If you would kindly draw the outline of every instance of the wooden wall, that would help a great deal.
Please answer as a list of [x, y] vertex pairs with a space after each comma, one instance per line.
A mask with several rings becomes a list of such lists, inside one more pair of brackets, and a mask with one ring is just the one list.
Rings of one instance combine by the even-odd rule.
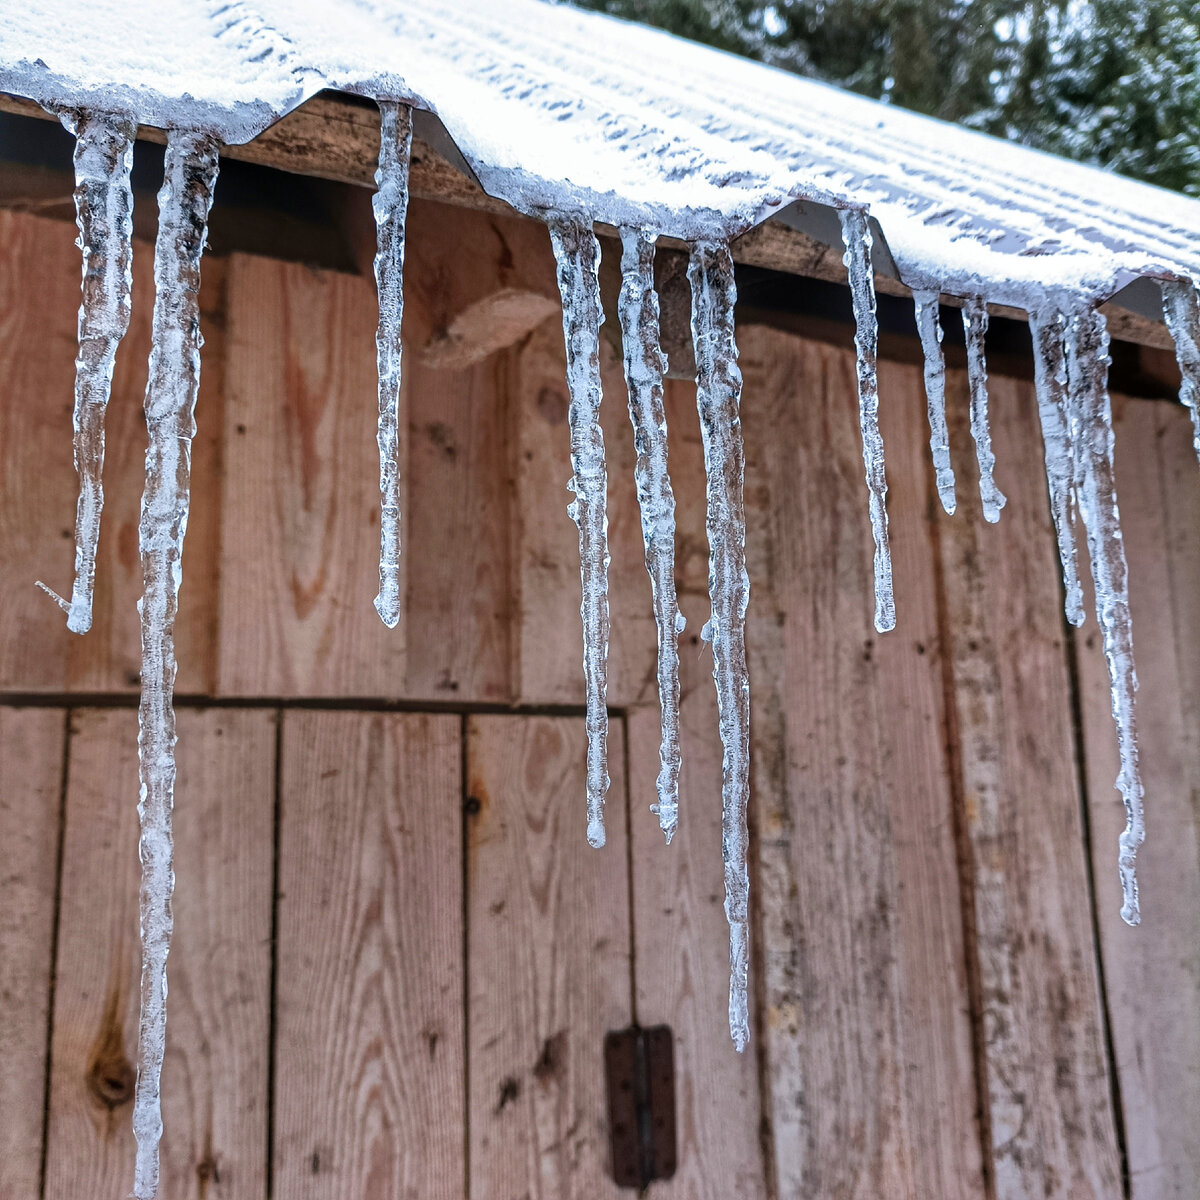
[[[205, 359], [181, 610], [177, 895], [165, 1079], [165, 1197], [187, 1199], [611, 1196], [601, 1039], [633, 1021], [671, 1024], [676, 1036], [679, 1171], [650, 1197], [1004, 1200], [1182, 1200], [1200, 1189], [1200, 853], [1199, 483], [1183, 412], [1165, 403], [1117, 400], [1119, 475], [1134, 592], [1150, 837], [1143, 856], [1144, 927], [1121, 926], [1114, 853], [1121, 816], [1106, 681], [1093, 623], [1066, 637], [1030, 386], [998, 377], [992, 387], [998, 482], [1010, 499], [998, 528], [981, 521], [961, 375], [949, 376], [961, 512], [949, 520], [935, 508], [919, 367], [885, 362], [881, 372], [899, 625], [883, 638], [871, 629], [871, 552], [849, 350], [755, 325], [741, 329], [749, 528], [754, 766], [754, 1043], [742, 1058], [728, 1044], [719, 826], [719, 754], [709, 652], [697, 639], [707, 608], [701, 447], [690, 385], [668, 385], [672, 475], [678, 500], [684, 763], [680, 836], [667, 848], [649, 811], [658, 756], [653, 633], [619, 364], [606, 346], [604, 418], [611, 470], [612, 618], [609, 846], [585, 846], [577, 540], [565, 512], [569, 466], [561, 329], [553, 316], [500, 352], [473, 351], [458, 316], [498, 292], [554, 297], [549, 247], [538, 226], [414, 203], [409, 258], [404, 622], [390, 634], [375, 617], [374, 297], [369, 280], [243, 255], [205, 261]], [[137, 517], [150, 294], [148, 247], [137, 246], [134, 323], [119, 360], [110, 418], [95, 630], [76, 639], [32, 580], [67, 587], [75, 490], [69, 434], [78, 259], [66, 224], [0, 211], [0, 1113], [0, 1197], [123, 1197], [133, 1169], [129, 1113], [136, 1020]]]

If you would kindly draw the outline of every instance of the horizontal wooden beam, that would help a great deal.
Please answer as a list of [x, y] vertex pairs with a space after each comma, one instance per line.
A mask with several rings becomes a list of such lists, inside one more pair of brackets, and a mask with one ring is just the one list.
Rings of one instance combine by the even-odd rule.
[[[317, 95], [246, 144], [227, 146], [223, 152], [228, 157], [286, 171], [355, 185], [373, 187], [379, 140], [379, 116], [373, 103], [349, 95], [327, 92]], [[845, 283], [846, 274], [840, 250], [779, 222], [767, 221], [738, 238], [731, 247], [736, 262], [832, 282]], [[414, 140], [409, 187], [413, 196], [508, 215], [518, 215], [507, 203], [485, 194], [476, 181], [419, 138]], [[1165, 327], [1115, 305], [1102, 306], [1113, 338], [1168, 349], [1171, 344]], [[40, 105], [24, 98], [0, 93], [0, 112], [53, 119]], [[877, 292], [907, 297], [912, 292], [903, 284], [887, 275], [876, 275]], [[993, 304], [992, 314], [1024, 321], [1027, 315], [1021, 310]], [[162, 144], [166, 133], [154, 127], [141, 127], [138, 137]], [[683, 250], [684, 243], [664, 237], [662, 245]], [[617, 231], [600, 225], [600, 231], [615, 236]]]

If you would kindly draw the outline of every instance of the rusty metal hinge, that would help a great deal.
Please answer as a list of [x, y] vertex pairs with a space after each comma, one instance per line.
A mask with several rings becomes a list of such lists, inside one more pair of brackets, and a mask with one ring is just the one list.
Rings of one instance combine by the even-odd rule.
[[672, 1177], [677, 1166], [673, 1034], [666, 1025], [649, 1028], [634, 1027], [607, 1033], [604, 1045], [613, 1177], [620, 1187], [645, 1188], [652, 1180]]

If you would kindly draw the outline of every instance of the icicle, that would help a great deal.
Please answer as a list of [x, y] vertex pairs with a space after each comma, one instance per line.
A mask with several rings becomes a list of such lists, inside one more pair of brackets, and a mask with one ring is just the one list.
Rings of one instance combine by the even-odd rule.
[[38, 584], [67, 611], [67, 628], [82, 635], [91, 628], [96, 557], [103, 501], [102, 474], [105, 444], [104, 421], [111, 390], [116, 351], [130, 324], [133, 198], [129, 180], [137, 122], [128, 117], [105, 114], [61, 112], [62, 123], [76, 138], [74, 162], [76, 184], [74, 194], [83, 264], [82, 299], [79, 315], [74, 404], [74, 460], [80, 483], [76, 517], [75, 575], [69, 604], [43, 584]]
[[380, 526], [380, 590], [373, 604], [387, 628], [396, 628], [400, 614], [399, 564], [401, 531], [398, 425], [401, 383], [403, 275], [409, 168], [412, 136], [411, 108], [393, 101], [380, 100], [381, 138], [373, 208], [377, 231], [377, 254], [374, 261], [379, 310], [377, 334], [378, 399], [379, 407], [377, 438], [380, 462], [381, 521]]
[[999, 520], [1000, 510], [1006, 505], [1006, 499], [996, 486], [993, 476], [995, 460], [991, 445], [988, 410], [987, 371], [985, 352], [985, 338], [988, 326], [988, 312], [982, 297], [973, 297], [965, 300], [962, 313], [966, 345], [968, 378], [970, 391], [970, 428], [976, 448], [981, 500], [985, 520], [993, 524]]
[[145, 413], [149, 436], [139, 532], [145, 591], [139, 605], [142, 645], [142, 689], [139, 709], [140, 823], [142, 964], [136, 1082], [133, 1121], [137, 1150], [134, 1196], [139, 1200], [157, 1197], [161, 1131], [160, 1077], [165, 1043], [166, 962], [173, 926], [171, 899], [174, 884], [172, 830], [176, 739], [173, 697], [176, 668], [173, 637], [181, 572], [181, 553], [188, 519], [191, 444], [200, 367], [198, 296], [201, 257], [218, 165], [218, 145], [206, 135], [171, 131], [168, 135], [154, 264], [156, 292]]
[[876, 367], [877, 341], [876, 307], [871, 259], [871, 238], [866, 213], [847, 209], [840, 212], [845, 250], [843, 261], [847, 268], [855, 319], [860, 425], [869, 497], [870, 517], [875, 546], [874, 566], [875, 586], [875, 628], [881, 633], [896, 627], [886, 503], [886, 482], [883, 444], [878, 425], [878, 393]]
[[659, 343], [659, 299], [654, 287], [655, 236], [626, 228], [622, 235], [622, 284], [619, 303], [630, 414], [637, 454], [635, 477], [645, 550], [645, 560], [651, 583], [658, 642], [658, 685], [661, 715], [660, 770], [657, 781], [658, 802], [651, 806], [669, 845], [676, 830], [678, 817], [678, 781], [681, 764], [679, 741], [679, 703], [680, 699], [678, 637], [686, 625], [677, 605], [674, 573], [675, 503], [668, 472], [667, 429], [664, 406], [663, 375], [668, 365]]
[[1200, 459], [1200, 304], [1195, 285], [1187, 280], [1161, 281], [1165, 322], [1174, 342], [1178, 362], [1182, 378], [1179, 396], [1191, 415], [1193, 427], [1193, 443], [1196, 454]]
[[707, 481], [706, 525], [710, 550], [709, 583], [712, 615], [702, 634], [712, 645], [723, 758], [723, 801], [722, 840], [726, 891], [725, 908], [730, 930], [730, 966], [729, 1020], [732, 1038], [739, 1053], [750, 1038], [748, 1003], [748, 914], [749, 686], [744, 631], [750, 584], [745, 565], [745, 518], [743, 500], [744, 453], [739, 411], [742, 381], [734, 333], [735, 280], [731, 255], [725, 243], [694, 244], [688, 270], [692, 293], [692, 330], [696, 361], [697, 396]]
[[1077, 628], [1085, 621], [1073, 526], [1075, 503], [1075, 459], [1067, 400], [1067, 382], [1063, 347], [1064, 321], [1062, 314], [1051, 306], [1030, 312], [1029, 321], [1034, 347], [1035, 384], [1042, 432], [1048, 489], [1063, 575], [1066, 617]]
[[1103, 314], [1090, 306], [1071, 315], [1066, 338], [1071, 411], [1076, 430], [1076, 450], [1080, 466], [1078, 502], [1086, 531], [1094, 584], [1097, 619], [1101, 629], [1110, 679], [1112, 711], [1117, 733], [1121, 769], [1116, 783], [1126, 807], [1126, 826], [1119, 839], [1119, 871], [1123, 895], [1122, 918], [1132, 926], [1141, 922], [1135, 869], [1137, 851], [1144, 839], [1143, 787], [1140, 775], [1135, 717], [1136, 670], [1134, 664], [1128, 590], [1128, 574], [1115, 485], [1111, 406], [1107, 384], [1109, 339]]
[[937, 490], [944, 511], [951, 516], [956, 511], [955, 480], [950, 459], [949, 434], [946, 421], [945, 404], [945, 364], [942, 346], [943, 334], [939, 317], [939, 293], [925, 290], [917, 290], [913, 293], [918, 330], [924, 353], [924, 375], [930, 436], [930, 449], [935, 470]]
[[587, 736], [587, 840], [594, 848], [605, 845], [604, 800], [609, 784], [606, 759], [608, 723], [606, 700], [609, 633], [607, 520], [606, 503], [607, 478], [602, 431], [599, 422], [601, 383], [599, 360], [599, 329], [603, 319], [598, 280], [600, 248], [591, 226], [576, 218], [556, 217], [549, 224], [562, 300], [570, 402], [568, 414], [573, 475], [569, 485], [575, 496], [567, 510], [579, 529]]

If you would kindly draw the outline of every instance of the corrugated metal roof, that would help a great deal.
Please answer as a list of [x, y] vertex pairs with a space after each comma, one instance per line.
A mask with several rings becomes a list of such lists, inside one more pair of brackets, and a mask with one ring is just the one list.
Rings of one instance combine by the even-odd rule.
[[144, 125], [208, 127], [229, 142], [245, 142], [322, 88], [403, 99], [436, 113], [486, 191], [528, 213], [573, 209], [613, 225], [639, 225], [682, 238], [733, 236], [769, 218], [812, 227], [813, 209], [794, 202], [867, 207], [881, 228], [902, 281], [1025, 308], [1043, 289], [1068, 288], [1106, 297], [1143, 275], [1200, 277], [1200, 201], [975, 133], [631, 24], [537, 0], [328, 0], [307, 4], [284, 0], [201, 4], [167, 0], [152, 11], [130, 0], [94, 0], [85, 7], [59, 0], [31, 0], [0, 15], [0, 89], [48, 104], [129, 109]]

